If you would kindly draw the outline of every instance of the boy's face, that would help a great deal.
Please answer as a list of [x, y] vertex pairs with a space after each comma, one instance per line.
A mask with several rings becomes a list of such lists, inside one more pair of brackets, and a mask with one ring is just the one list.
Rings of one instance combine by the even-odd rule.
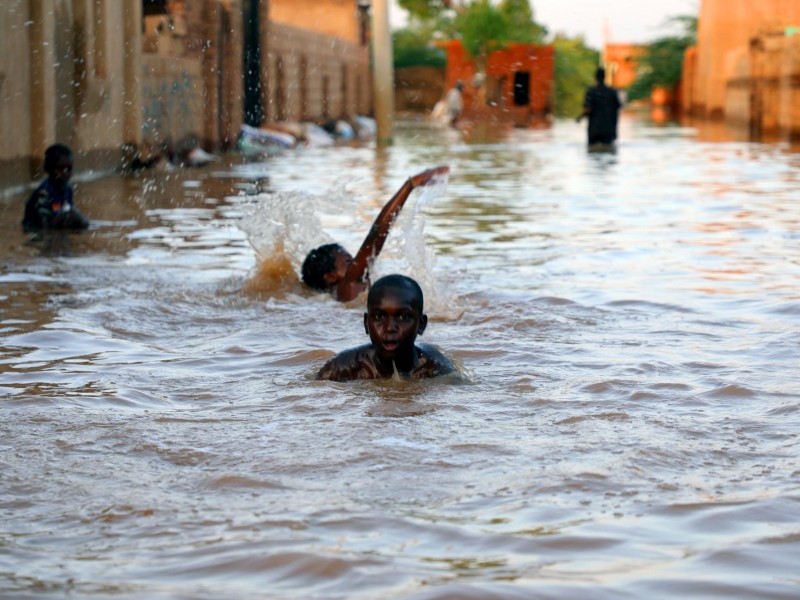
[[48, 174], [50, 178], [57, 186], [61, 187], [67, 184], [71, 176], [73, 168], [73, 159], [69, 156], [62, 156], [59, 160], [49, 172]]
[[392, 360], [405, 357], [413, 356], [415, 339], [418, 335], [423, 333], [427, 323], [427, 316], [419, 312], [414, 303], [414, 295], [412, 291], [402, 288], [387, 288], [382, 290], [368, 307], [368, 311], [364, 316], [365, 329], [375, 349], [381, 357]]
[[342, 250], [336, 252], [334, 259], [334, 267], [332, 271], [325, 274], [324, 278], [329, 287], [333, 287], [344, 278], [348, 268], [353, 259], [351, 255], [347, 252]]

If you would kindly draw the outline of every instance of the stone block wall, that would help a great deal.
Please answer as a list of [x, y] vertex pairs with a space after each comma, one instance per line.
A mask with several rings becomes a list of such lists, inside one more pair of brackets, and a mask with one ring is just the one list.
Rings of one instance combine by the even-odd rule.
[[270, 27], [269, 46], [266, 58], [268, 62], [268, 79], [266, 87], [266, 112], [268, 121], [302, 121], [307, 120], [321, 122], [334, 118], [371, 114], [372, 106], [368, 48], [358, 44], [281, 23], [271, 22]]

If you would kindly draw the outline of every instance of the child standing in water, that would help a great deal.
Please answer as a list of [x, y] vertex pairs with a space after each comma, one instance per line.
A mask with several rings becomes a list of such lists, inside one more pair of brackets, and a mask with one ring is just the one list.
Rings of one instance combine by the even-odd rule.
[[90, 222], [73, 207], [73, 190], [69, 183], [73, 168], [73, 154], [70, 148], [63, 144], [54, 144], [46, 149], [44, 157], [44, 169], [48, 176], [36, 189], [26, 202], [22, 224], [24, 231], [30, 233], [46, 230], [80, 230], [88, 228]]
[[370, 262], [378, 256], [387, 238], [390, 228], [413, 189], [429, 184], [435, 177], [446, 175], [450, 168], [443, 166], [424, 171], [408, 179], [398, 191], [387, 203], [376, 218], [361, 247], [354, 258], [340, 244], [327, 244], [314, 249], [308, 253], [302, 266], [302, 279], [305, 284], [315, 289], [332, 293], [337, 300], [346, 302], [352, 300], [369, 287], [368, 271]]
[[343, 351], [332, 358], [321, 368], [316, 377], [320, 380], [345, 381], [357, 379], [377, 379], [390, 378], [395, 374], [415, 379], [428, 378], [455, 372], [452, 361], [433, 345], [415, 344], [416, 337], [425, 331], [428, 316], [423, 313], [423, 293], [417, 281], [405, 276], [394, 274], [379, 279], [369, 291], [364, 322], [365, 329], [370, 338], [370, 343]]

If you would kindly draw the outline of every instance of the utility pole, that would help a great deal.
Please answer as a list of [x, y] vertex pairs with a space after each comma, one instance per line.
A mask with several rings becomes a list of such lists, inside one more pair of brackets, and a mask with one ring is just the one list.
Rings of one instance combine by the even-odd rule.
[[372, 27], [373, 61], [374, 68], [373, 83], [374, 102], [377, 128], [377, 144], [382, 145], [392, 144], [393, 132], [394, 100], [394, 83], [393, 56], [389, 16], [389, 0], [372, 0]]

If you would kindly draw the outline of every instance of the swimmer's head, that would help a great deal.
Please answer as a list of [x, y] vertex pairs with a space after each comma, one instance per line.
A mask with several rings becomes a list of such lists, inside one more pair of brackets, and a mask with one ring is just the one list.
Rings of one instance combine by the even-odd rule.
[[390, 275], [377, 280], [368, 293], [367, 311], [364, 315], [364, 325], [373, 347], [381, 358], [394, 361], [398, 360], [407, 361], [415, 356], [415, 339], [424, 332], [427, 324], [427, 317], [423, 312], [423, 292], [415, 280], [402, 275]]
[[333, 288], [343, 279], [349, 265], [353, 258], [341, 245], [333, 243], [318, 247], [310, 251], [304, 260], [301, 270], [302, 279], [305, 284], [314, 289], [322, 291], [327, 291]]
[[368, 294], [367, 303], [368, 308], [376, 304], [383, 295], [392, 291], [401, 291], [407, 296], [410, 303], [419, 314], [423, 314], [423, 306], [424, 302], [423, 291], [417, 282], [413, 279], [404, 275], [396, 274], [392, 274], [381, 278], [372, 285]]

